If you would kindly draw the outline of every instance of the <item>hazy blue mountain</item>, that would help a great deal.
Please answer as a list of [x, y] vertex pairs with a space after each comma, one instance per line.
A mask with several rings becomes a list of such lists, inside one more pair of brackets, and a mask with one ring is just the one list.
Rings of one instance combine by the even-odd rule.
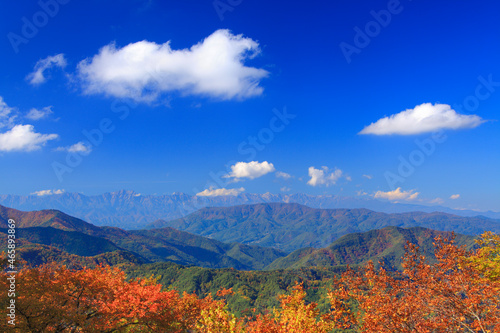
[[56, 195], [36, 196], [0, 195], [0, 205], [6, 206], [26, 211], [49, 209], [56, 209], [99, 226], [115, 226], [127, 229], [140, 229], [149, 223], [161, 219], [168, 220], [185, 216], [204, 207], [226, 207], [238, 205], [275, 202], [288, 203], [298, 203], [314, 208], [322, 208], [326, 209], [341, 208], [353, 209], [358, 207], [386, 213], [397, 213], [414, 211], [431, 212], [438, 211], [463, 216], [473, 216], [482, 215], [492, 218], [500, 219], [500, 212], [483, 212], [455, 210], [439, 206], [428, 206], [393, 203], [370, 198], [356, 198], [331, 195], [323, 195], [315, 196], [304, 194], [273, 194], [269, 193], [261, 194], [243, 193], [237, 196], [202, 197], [178, 193], [170, 195], [141, 195], [132, 191], [119, 191], [100, 195], [91, 196], [75, 193], [65, 193]]

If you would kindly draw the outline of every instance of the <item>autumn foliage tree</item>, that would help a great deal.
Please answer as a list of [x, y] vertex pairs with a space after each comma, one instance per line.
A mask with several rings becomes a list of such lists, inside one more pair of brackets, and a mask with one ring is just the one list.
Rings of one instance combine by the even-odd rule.
[[491, 232], [485, 232], [476, 242], [480, 247], [477, 251], [467, 258], [468, 264], [472, 266], [484, 276], [495, 282], [500, 279], [500, 236]]
[[[17, 274], [18, 294], [16, 298], [16, 324], [14, 328], [3, 320], [0, 327], [4, 333], [13, 330], [20, 332], [184, 332], [194, 327], [197, 320], [204, 309], [213, 306], [213, 301], [209, 299], [199, 299], [194, 295], [185, 294], [181, 297], [176, 291], [163, 291], [153, 278], [127, 281], [124, 272], [116, 268], [102, 266], [92, 269], [72, 270], [52, 264], [30, 269], [23, 269]], [[2, 295], [2, 303], [6, 302], [5, 295]]]
[[247, 324], [247, 328], [245, 332], [252, 333], [283, 333], [287, 332], [292, 333], [312, 332], [319, 333], [325, 333], [330, 332], [333, 327], [329, 315], [320, 315], [316, 303], [312, 303], [306, 304], [305, 299], [306, 293], [302, 283], [294, 286], [289, 295], [284, 295], [280, 296], [280, 307], [274, 310], [273, 315], [259, 315], [256, 319], [251, 321]]
[[437, 262], [433, 264], [429, 263], [426, 258], [420, 255], [416, 246], [408, 244], [406, 253], [403, 259], [403, 272], [388, 272], [383, 268], [376, 270], [371, 262], [361, 272], [347, 271], [336, 283], [335, 287], [329, 294], [332, 304], [332, 314], [337, 328], [349, 328], [358, 332], [500, 332], [500, 296], [499, 291], [500, 281], [491, 277], [490, 269], [478, 269], [476, 264], [471, 264], [471, 258], [484, 258], [485, 251], [470, 252], [453, 244], [453, 241], [439, 237], [435, 241], [435, 254]]
[[[237, 318], [227, 310], [225, 298], [234, 292], [230, 289], [220, 290], [217, 295], [200, 298], [195, 295], [166, 290], [153, 278], [128, 280], [121, 269], [103, 266], [73, 270], [53, 264], [21, 269], [16, 276], [16, 326], [9, 325], [5, 319], [0, 322], [0, 332], [148, 332], [225, 333], [324, 333], [345, 330], [358, 332], [500, 332], [500, 283], [499, 278], [500, 236], [486, 232], [478, 242], [479, 250], [467, 251], [462, 247], [458, 247], [450, 240], [439, 237], [435, 240], [435, 261], [430, 262], [419, 253], [418, 247], [408, 243], [403, 261], [403, 271], [387, 271], [383, 267], [378, 269], [371, 262], [361, 269], [350, 269], [335, 280], [328, 294], [332, 310], [321, 314], [316, 303], [306, 302], [306, 291], [303, 284], [296, 284], [287, 294], [280, 296], [280, 306], [263, 315]], [[1, 293], [0, 298], [2, 316], [6, 319], [7, 293]], [[0, 289], [7, 290], [6, 273], [0, 275]]]

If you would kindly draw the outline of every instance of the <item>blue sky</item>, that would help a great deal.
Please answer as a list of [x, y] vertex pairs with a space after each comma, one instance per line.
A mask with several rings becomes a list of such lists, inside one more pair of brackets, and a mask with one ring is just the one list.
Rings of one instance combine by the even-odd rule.
[[0, 194], [54, 193], [60, 191], [94, 194], [125, 189], [147, 194], [181, 192], [204, 195], [248, 193], [286, 193], [331, 194], [424, 204], [440, 204], [454, 208], [500, 211], [500, 130], [500, 38], [499, 6], [497, 2], [407, 1], [377, 1], [287, 2], [235, 0], [205, 1], [43, 1], [30, 3], [5, 3], [1, 23], [0, 78]]

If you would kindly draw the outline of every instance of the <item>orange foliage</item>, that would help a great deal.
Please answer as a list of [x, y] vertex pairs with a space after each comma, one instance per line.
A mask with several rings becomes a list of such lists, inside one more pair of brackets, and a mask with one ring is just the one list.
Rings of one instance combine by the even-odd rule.
[[[142, 279], [127, 281], [123, 272], [117, 268], [99, 267], [92, 269], [72, 270], [54, 265], [46, 265], [36, 268], [21, 270], [16, 277], [18, 294], [16, 298], [16, 330], [20, 332], [184, 332], [194, 327], [201, 313], [214, 306], [214, 301], [210, 299], [200, 299], [194, 295], [185, 294], [181, 298], [176, 291], [161, 291], [161, 285], [156, 283], [155, 279]], [[12, 328], [4, 319], [0, 325], [0, 329], [5, 332]], [[2, 295], [2, 303], [6, 302], [5, 295]], [[1, 280], [5, 281], [4, 275]]]
[[[338, 329], [348, 329], [355, 332], [500, 332], [500, 281], [489, 274], [485, 265], [478, 266], [477, 261], [484, 260], [484, 251], [467, 252], [464, 248], [456, 247], [451, 241], [437, 237], [435, 242], [437, 263], [431, 264], [419, 254], [416, 246], [408, 244], [402, 272], [388, 272], [382, 268], [377, 270], [371, 262], [359, 271], [349, 270], [336, 280], [332, 289], [328, 294], [331, 304], [331, 312], [321, 315], [316, 304], [305, 302], [306, 292], [302, 284], [298, 284], [291, 289], [289, 294], [280, 296], [280, 306], [271, 313], [254, 317], [237, 318], [227, 311], [225, 297], [234, 293], [231, 289], [220, 290], [217, 294], [218, 300], [211, 297], [199, 298], [193, 294], [180, 295], [175, 291], [162, 291], [162, 286], [153, 278], [128, 281], [121, 269], [102, 266], [92, 269], [71, 270], [54, 264], [20, 270], [16, 277], [16, 327], [9, 325], [5, 319], [0, 322], [0, 332], [176, 332], [233, 333], [326, 333]], [[7, 293], [1, 293], [0, 298], [1, 314], [4, 318], [8, 302]], [[0, 289], [7, 289], [6, 273], [2, 272], [0, 278]], [[496, 264], [496, 256], [488, 255], [488, 267]]]
[[[332, 303], [332, 314], [337, 328], [350, 328], [359, 332], [500, 332], [500, 296], [498, 292], [500, 281], [492, 281], [471, 266], [463, 259], [472, 255], [463, 248], [458, 248], [451, 241], [438, 237], [435, 242], [437, 263], [430, 265], [424, 257], [418, 254], [418, 247], [408, 243], [403, 265], [404, 271], [390, 274], [382, 268], [377, 271], [371, 262], [360, 274], [349, 270], [336, 282], [336, 289], [328, 293]], [[353, 311], [349, 303], [356, 304], [357, 310]]]

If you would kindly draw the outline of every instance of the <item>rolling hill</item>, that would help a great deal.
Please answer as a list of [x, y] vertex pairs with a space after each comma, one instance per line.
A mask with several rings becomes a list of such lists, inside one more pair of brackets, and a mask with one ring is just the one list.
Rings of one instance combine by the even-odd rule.
[[[88, 235], [77, 231], [67, 231], [50, 227], [31, 227], [29, 228], [20, 228], [16, 230], [16, 238], [25, 240], [31, 243], [46, 245], [48, 245], [71, 254], [82, 256], [94, 256], [100, 254], [119, 250], [123, 250], [107, 239]], [[7, 234], [7, 229], [0, 229], [0, 233]]]
[[[434, 258], [434, 250], [433, 241], [439, 234], [446, 238], [451, 238], [452, 232], [442, 232], [420, 227], [405, 228], [393, 227], [385, 227], [385, 228], [359, 233], [350, 234], [343, 236], [328, 246], [320, 249], [308, 248], [300, 249], [283, 258], [278, 259], [267, 267], [266, 270], [285, 269], [294, 269], [320, 266], [324, 267], [344, 265], [362, 265], [371, 260], [375, 263], [382, 262], [387, 267], [401, 269], [401, 259], [405, 251], [404, 248], [407, 242], [418, 245], [422, 254], [429, 258]], [[455, 233], [455, 243], [459, 246], [465, 245], [470, 249], [474, 244], [474, 237]]]
[[469, 235], [477, 235], [487, 231], [500, 232], [500, 221], [482, 217], [466, 217], [437, 212], [431, 213], [416, 212], [388, 214], [376, 212], [365, 209], [317, 209], [297, 204], [269, 203], [267, 204], [244, 205], [231, 207], [218, 207], [204, 208], [183, 218], [169, 221], [159, 220], [148, 226], [152, 228], [170, 227], [226, 242], [236, 242], [267, 247], [274, 247], [289, 253], [305, 247], [322, 248], [327, 246], [340, 237], [351, 233], [362, 232], [392, 226], [405, 228], [418, 226], [441, 231], [454, 231], [458, 233]]
[[133, 230], [127, 231], [122, 229], [110, 227], [102, 227], [99, 236], [108, 239], [123, 248], [136, 253], [153, 262], [170, 261], [181, 264], [215, 268], [232, 267], [238, 269], [262, 269], [276, 259], [287, 254], [276, 249], [240, 244], [233, 242], [228, 244], [212, 239], [177, 230], [169, 227], [151, 230]]
[[129, 231], [112, 227], [96, 227], [84, 221], [54, 210], [30, 212], [24, 212], [0, 206], [0, 227], [4, 228], [3, 235], [5, 235], [8, 217], [15, 219], [17, 227], [17, 237], [31, 244], [47, 245], [70, 254], [84, 256], [92, 256], [117, 251], [126, 251], [146, 262], [170, 261], [185, 265], [195, 265], [203, 267], [219, 268], [228, 267], [247, 270], [252, 269], [262, 269], [276, 259], [287, 254], [276, 249], [234, 243], [228, 244], [215, 240], [170, 228], [166, 228], [154, 230], [137, 230]]
[[43, 227], [51, 227], [63, 230], [72, 231], [79, 231], [85, 233], [90, 233], [97, 232], [99, 228], [91, 224], [57, 210], [47, 210], [26, 212], [11, 208], [5, 207], [0, 205], [0, 228], [8, 228], [8, 219], [14, 219], [16, 223], [16, 228]]

